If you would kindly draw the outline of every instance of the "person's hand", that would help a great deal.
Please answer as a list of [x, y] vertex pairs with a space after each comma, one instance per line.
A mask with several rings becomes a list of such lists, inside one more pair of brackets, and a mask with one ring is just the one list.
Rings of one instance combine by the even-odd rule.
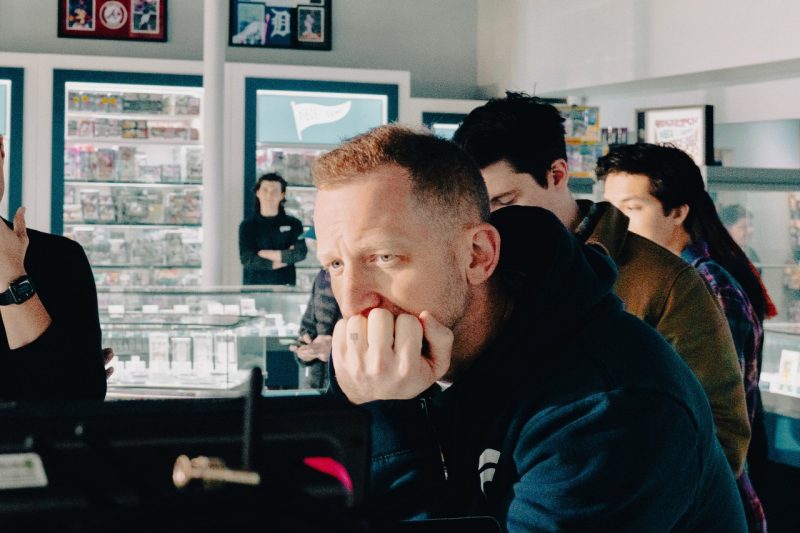
[[277, 269], [285, 267], [287, 264], [281, 261], [282, 258], [280, 250], [261, 250], [258, 252], [258, 256], [264, 259], [271, 261], [273, 269]]
[[3, 166], [5, 157], [4, 138], [4, 136], [0, 134], [0, 169]]
[[[329, 335], [320, 335], [310, 342], [303, 338], [299, 339], [305, 344], [298, 346], [291, 346], [290, 349], [296, 354], [298, 358], [305, 362], [310, 362], [314, 360], [319, 360], [324, 362], [328, 361], [330, 355], [333, 337]], [[308, 337], [307, 333], [304, 337]]]
[[106, 377], [107, 381], [113, 373], [115, 369], [109, 365], [115, 355], [113, 349], [109, 347], [103, 349], [102, 353], [103, 353], [104, 364], [105, 368]]
[[13, 228], [8, 228], [5, 223], [0, 223], [0, 285], [3, 291], [11, 282], [25, 274], [24, 265], [24, 261], [29, 241], [24, 217], [25, 213], [25, 208], [20, 206], [15, 215], [13, 221]]
[[[375, 400], [414, 398], [442, 378], [449, 368], [453, 342], [453, 332], [440, 323], [428, 312], [424, 311], [417, 317], [405, 314], [394, 317], [388, 310], [377, 308], [372, 310], [367, 318], [360, 315], [340, 320], [335, 327], [332, 342], [335, 372], [339, 386], [352, 403], [359, 404]], [[429, 345], [429, 353], [422, 354], [423, 337]]]

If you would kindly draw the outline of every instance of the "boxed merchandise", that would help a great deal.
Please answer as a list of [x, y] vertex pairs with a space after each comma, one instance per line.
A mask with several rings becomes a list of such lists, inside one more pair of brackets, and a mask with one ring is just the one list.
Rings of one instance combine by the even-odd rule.
[[181, 183], [181, 168], [179, 164], [165, 164], [161, 166], [161, 182], [166, 183]]
[[115, 149], [107, 149], [105, 148], [96, 150], [96, 179], [103, 181], [111, 181], [115, 179], [115, 165], [117, 153]]
[[201, 191], [192, 189], [186, 191], [167, 193], [165, 199], [165, 222], [171, 224], [201, 224]]
[[124, 139], [148, 139], [148, 128], [147, 121], [143, 120], [120, 120], [121, 130], [121, 137]]
[[200, 99], [197, 97], [189, 95], [176, 95], [174, 98], [174, 115], [198, 115], [200, 112]]
[[78, 121], [73, 119], [71, 119], [67, 121], [67, 136], [70, 137], [76, 137], [78, 134]]
[[116, 206], [114, 200], [110, 191], [107, 190], [100, 193], [98, 201], [98, 221], [106, 223], [115, 222], [116, 220]]
[[120, 181], [136, 181], [137, 174], [136, 149], [135, 147], [125, 147], [123, 146], [119, 148], [117, 163], [117, 179]]
[[161, 182], [161, 177], [162, 167], [159, 165], [140, 165], [138, 169], [138, 180], [136, 181], [151, 183], [156, 183]]
[[95, 180], [97, 173], [97, 161], [96, 152], [87, 148], [82, 148], [79, 153], [79, 163], [76, 175], [77, 180]]
[[121, 94], [117, 93], [109, 93], [107, 96], [107, 112], [112, 113], [122, 113], [122, 101]]
[[94, 130], [93, 132], [95, 137], [104, 138], [117, 138], [121, 136], [121, 130], [120, 121], [116, 119], [99, 118], [94, 121]]
[[64, 222], [81, 222], [83, 219], [82, 209], [80, 204], [72, 203], [65, 203], [63, 209], [63, 214]]
[[186, 177], [185, 181], [188, 183], [200, 183], [202, 180], [202, 167], [203, 163], [202, 158], [202, 150], [198, 148], [190, 148], [186, 150]]
[[98, 220], [99, 204], [99, 192], [96, 190], [84, 190], [80, 192], [83, 221], [88, 222], [94, 222]]
[[89, 137], [93, 137], [94, 133], [94, 125], [93, 121], [89, 120], [81, 120], [78, 122], [77, 133], [78, 137], [88, 138]]
[[69, 91], [67, 97], [68, 111], [80, 111], [82, 106], [81, 97], [81, 93], [74, 91]]

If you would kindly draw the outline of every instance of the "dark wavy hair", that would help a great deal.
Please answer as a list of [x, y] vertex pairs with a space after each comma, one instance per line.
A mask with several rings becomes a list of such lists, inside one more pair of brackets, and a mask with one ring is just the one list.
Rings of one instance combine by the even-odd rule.
[[525, 93], [507, 92], [505, 97], [492, 99], [469, 113], [455, 133], [452, 141], [461, 146], [475, 161], [481, 169], [503, 160], [507, 161], [516, 173], [529, 173], [540, 186], [547, 188], [547, 173], [553, 162], [559, 159], [567, 159], [565, 137], [564, 119], [555, 107]]
[[[253, 188], [254, 195], [258, 190], [263, 182], [280, 182], [282, 194], [286, 192], [287, 184], [286, 180], [279, 174], [275, 173], [268, 173], [259, 177]], [[284, 205], [286, 201], [284, 197], [279, 204], [279, 209], [278, 207], [279, 214], [285, 214]], [[256, 195], [255, 202], [255, 212], [260, 214], [260, 201]]]
[[693, 242], [706, 241], [711, 257], [733, 276], [743, 288], [760, 319], [764, 319], [766, 308], [766, 297], [761, 283], [744, 252], [734, 241], [720, 219], [713, 201], [706, 190], [701, 171], [688, 154], [673, 146], [639, 143], [618, 147], [599, 159], [596, 168], [597, 179], [604, 180], [609, 173], [623, 173], [645, 175], [650, 179], [650, 192], [661, 204], [665, 215], [674, 209], [684, 205], [690, 208], [683, 225]]

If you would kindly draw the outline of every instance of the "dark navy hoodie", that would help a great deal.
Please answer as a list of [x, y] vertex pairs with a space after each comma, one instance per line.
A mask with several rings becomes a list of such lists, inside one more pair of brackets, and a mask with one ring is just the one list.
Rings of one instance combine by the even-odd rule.
[[381, 520], [491, 515], [508, 531], [745, 531], [745, 521], [733, 476], [715, 436], [711, 412], [704, 391], [688, 368], [655, 330], [623, 310], [620, 300], [610, 291], [616, 275], [612, 261], [575, 240], [552, 214], [540, 208], [508, 207], [493, 213], [492, 222], [501, 233], [501, 260], [495, 275], [514, 300], [514, 311], [493, 342], [452, 386], [441, 392], [436, 386], [415, 400], [371, 402], [365, 406], [372, 414], [372, 467], [369, 512]]

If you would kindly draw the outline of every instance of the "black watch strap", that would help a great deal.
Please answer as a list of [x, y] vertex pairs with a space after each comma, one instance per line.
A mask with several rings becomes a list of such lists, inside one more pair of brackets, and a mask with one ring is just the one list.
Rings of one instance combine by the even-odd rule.
[[8, 289], [0, 294], [0, 306], [3, 306], [15, 304], [20, 304], [28, 300], [37, 293], [32, 282], [28, 276], [24, 275], [12, 281]]

